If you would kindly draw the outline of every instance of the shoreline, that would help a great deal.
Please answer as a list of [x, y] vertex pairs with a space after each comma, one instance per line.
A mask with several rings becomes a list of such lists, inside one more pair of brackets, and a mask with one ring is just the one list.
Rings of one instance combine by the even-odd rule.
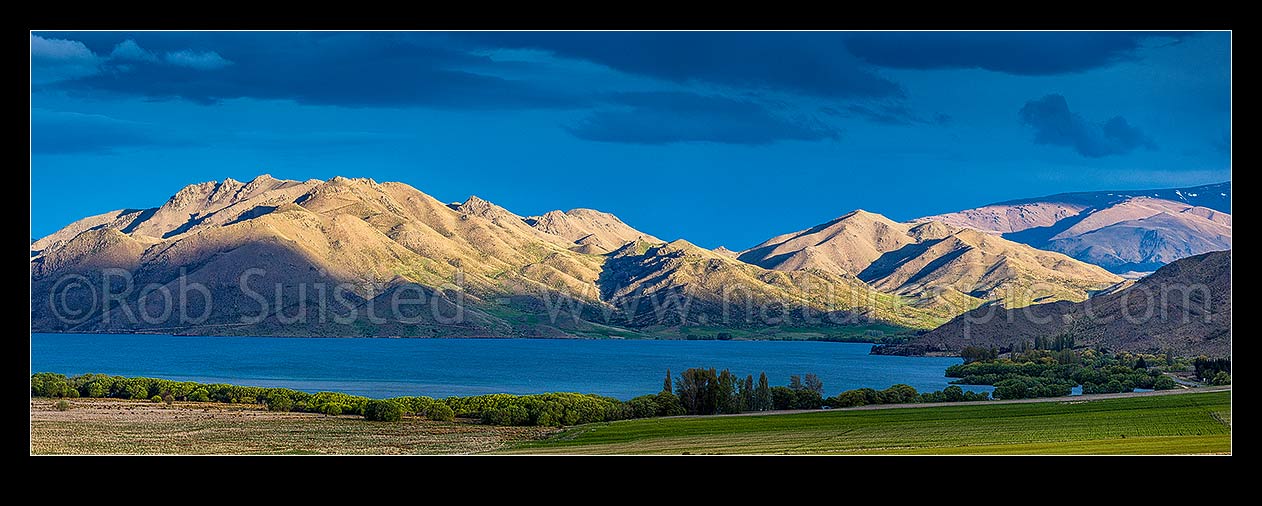
[[[831, 339], [806, 339], [784, 338], [753, 339], [744, 337], [725, 339], [710, 338], [706, 339], [613, 336], [603, 337], [569, 336], [336, 336], [314, 335], [249, 335], [227, 334], [178, 334], [159, 332], [127, 331], [80, 331], [72, 332], [50, 331], [38, 331], [32, 330], [30, 334], [61, 335], [100, 335], [145, 336], [218, 338], [226, 337], [235, 338], [314, 339], [404, 339], [427, 340], [531, 340], [558, 341], [705, 341], [728, 342], [732, 341], [751, 342], [825, 342], [880, 345], [878, 341], [869, 340]], [[950, 357], [959, 355], [940, 355]]]

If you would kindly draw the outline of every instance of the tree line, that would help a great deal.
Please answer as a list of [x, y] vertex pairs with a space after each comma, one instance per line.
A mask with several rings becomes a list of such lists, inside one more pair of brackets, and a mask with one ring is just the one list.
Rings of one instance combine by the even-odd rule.
[[994, 358], [957, 364], [947, 368], [946, 377], [958, 378], [951, 383], [967, 385], [994, 385], [993, 397], [1000, 399], [1011, 399], [1068, 396], [1076, 385], [1082, 385], [1084, 394], [1130, 392], [1138, 389], [1166, 390], [1177, 387], [1174, 380], [1149, 364], [1143, 356], [1101, 353], [1090, 349], [1079, 351], [1062, 346], [1072, 344], [1072, 337], [1060, 337], [1039, 344], [1052, 344], [1046, 349], [1036, 348], [1013, 354], [1008, 358]]
[[1231, 382], [1231, 360], [1228, 358], [1219, 358], [1211, 359], [1203, 355], [1194, 359], [1193, 364], [1196, 376], [1199, 380], [1211, 383], [1213, 385], [1229, 385]]
[[310, 393], [284, 388], [274, 388], [91, 374], [72, 376], [43, 372], [31, 375], [31, 396], [62, 398], [82, 397], [151, 400], [158, 402], [211, 402], [258, 405], [273, 411], [307, 412], [329, 415], [357, 415], [373, 421], [397, 421], [406, 415], [441, 421], [451, 421], [456, 418], [473, 419], [486, 424], [509, 426], [563, 426], [628, 419], [685, 415], [708, 415], [777, 410], [804, 410], [881, 404], [989, 400], [986, 393], [966, 392], [956, 385], [931, 393], [919, 393], [911, 386], [898, 384], [881, 391], [864, 387], [824, 398], [824, 383], [816, 374], [790, 375], [788, 385], [771, 386], [766, 374], [741, 378], [726, 369], [690, 368], [674, 378], [668, 369], [660, 392], [624, 400], [591, 394], [553, 393], [525, 395], [495, 394], [437, 399], [420, 395], [378, 399], [335, 392]]
[[[824, 384], [816, 374], [790, 375], [788, 386], [769, 386], [765, 372], [760, 374], [756, 384], [751, 374], [742, 379], [727, 370], [695, 368], [684, 371], [674, 383], [675, 398], [679, 400], [684, 415], [705, 415], [778, 410], [802, 410], [851, 407], [878, 404], [979, 401], [990, 400], [987, 392], [969, 392], [956, 385], [930, 393], [919, 393], [910, 385], [896, 384], [884, 390], [863, 388], [845, 391], [831, 397], [823, 397]], [[663, 390], [659, 395], [670, 393], [672, 381], [668, 370]], [[649, 398], [645, 396], [630, 401]]]

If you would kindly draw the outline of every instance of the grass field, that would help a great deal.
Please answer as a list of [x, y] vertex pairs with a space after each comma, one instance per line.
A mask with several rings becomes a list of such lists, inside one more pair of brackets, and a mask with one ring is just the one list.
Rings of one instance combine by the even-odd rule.
[[328, 416], [306, 413], [274, 412], [238, 405], [178, 402], [173, 407], [148, 402], [113, 399], [75, 399], [70, 401], [74, 407], [67, 411], [55, 411], [51, 399], [31, 399], [31, 452], [35, 454], [463, 454], [484, 452], [501, 448], [508, 444], [549, 435], [557, 429], [530, 427], [498, 427], [469, 423], [446, 423], [407, 418], [397, 423], [369, 422], [358, 416]]
[[510, 453], [639, 454], [1137, 454], [1189, 454], [1230, 452], [1230, 391], [1085, 401], [914, 408], [861, 411], [841, 411], [778, 415], [651, 419], [585, 425], [568, 429], [546, 439], [521, 443], [502, 451]]
[[178, 402], [174, 406], [116, 399], [74, 399], [70, 411], [55, 411], [51, 399], [31, 399], [31, 452], [37, 454], [457, 454], [483, 453], [666, 454], [1112, 454], [1230, 453], [1230, 391], [1083, 401], [832, 411], [791, 414], [652, 419], [583, 425], [564, 430], [530, 427], [496, 427], [467, 422], [443, 423], [407, 417], [400, 423], [368, 422], [357, 416], [328, 416], [305, 413], [278, 413], [240, 405]]

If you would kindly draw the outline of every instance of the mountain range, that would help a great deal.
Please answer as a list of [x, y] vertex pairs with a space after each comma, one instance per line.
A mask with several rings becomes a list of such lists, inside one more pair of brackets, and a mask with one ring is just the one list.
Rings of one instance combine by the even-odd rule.
[[1036, 338], [1071, 333], [1077, 345], [1133, 352], [1156, 353], [1169, 351], [1181, 356], [1229, 356], [1231, 352], [1231, 251], [1219, 251], [1181, 259], [1167, 265], [1130, 286], [1077, 303], [1064, 301], [1015, 309], [1005, 309], [992, 306], [976, 309], [906, 343], [877, 347], [875, 354], [916, 355], [934, 353], [954, 353], [969, 345], [1008, 350], [1019, 344], [1030, 344]]
[[[406, 184], [340, 177], [293, 182], [264, 175], [247, 182], [228, 180], [189, 185], [157, 208], [121, 210], [81, 219], [31, 244], [32, 330], [62, 332], [153, 332], [238, 335], [627, 337], [697, 333], [703, 337], [767, 331], [825, 338], [857, 328], [932, 329], [969, 310], [994, 303], [1007, 308], [1057, 301], [1076, 301], [1123, 286], [1118, 275], [1058, 252], [1041, 250], [996, 230], [977, 230], [953, 216], [902, 223], [859, 210], [818, 226], [772, 238], [746, 251], [702, 248], [680, 239], [668, 242], [633, 228], [611, 214], [584, 208], [524, 217], [478, 197], [446, 204]], [[1230, 214], [1191, 205], [1184, 214], [1205, 220], [1197, 238], [1230, 231]], [[1042, 226], [1054, 226], [1089, 209], [1082, 207]], [[1107, 236], [1125, 242], [1132, 238], [1114, 226]], [[1171, 210], [1163, 204], [1146, 219], [1163, 218]], [[1111, 228], [1105, 225], [1070, 237], [1079, 237]]]
[[1137, 277], [1175, 260], [1203, 253], [1231, 249], [1231, 193], [1230, 182], [1188, 188], [1070, 193], [996, 203], [968, 210], [920, 218], [917, 222], [937, 221], [982, 231], [1041, 249], [1060, 252], [1083, 261], [1104, 267], [1112, 272]]
[[1005, 306], [1014, 307], [1053, 300], [1084, 300], [1091, 292], [1105, 289], [1123, 280], [1101, 268], [1074, 260], [1062, 254], [1040, 250], [998, 237], [936, 221], [899, 223], [877, 214], [859, 210], [822, 225], [772, 238], [738, 255], [738, 259], [773, 270], [826, 272], [836, 275], [853, 275], [879, 291], [913, 298], [921, 306], [950, 306], [967, 310], [989, 301], [1001, 301]]

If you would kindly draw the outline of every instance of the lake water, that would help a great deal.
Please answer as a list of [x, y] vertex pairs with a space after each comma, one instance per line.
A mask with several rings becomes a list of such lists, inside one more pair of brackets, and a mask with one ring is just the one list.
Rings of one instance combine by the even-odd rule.
[[[961, 362], [959, 358], [879, 356], [867, 354], [872, 345], [851, 343], [762, 341], [552, 340], [528, 339], [415, 339], [215, 337], [85, 334], [32, 334], [31, 339], [31, 371], [69, 374], [94, 373], [289, 388], [306, 391], [334, 391], [373, 397], [424, 395], [435, 397], [497, 393], [583, 392], [625, 399], [659, 391], [667, 368], [676, 375], [687, 367], [727, 368], [741, 377], [766, 371], [771, 386], [788, 384], [790, 374], [816, 373], [823, 382], [826, 396], [859, 387], [882, 389], [896, 383], [908, 384], [923, 392], [941, 390], [950, 384], [943, 374], [946, 367]], [[989, 386], [963, 386], [966, 390], [989, 391]]]

